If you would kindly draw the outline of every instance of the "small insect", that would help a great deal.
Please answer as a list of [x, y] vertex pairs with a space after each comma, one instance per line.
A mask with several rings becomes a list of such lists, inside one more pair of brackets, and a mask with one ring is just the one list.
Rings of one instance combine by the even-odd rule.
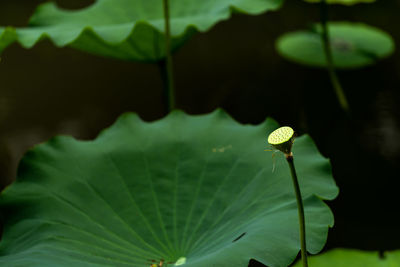
[[266, 149], [263, 151], [271, 151], [273, 152], [272, 155], [273, 164], [272, 169], [272, 174], [275, 170], [276, 164], [276, 160], [275, 156], [277, 152], [281, 152], [279, 150], [275, 149]]
[[152, 262], [150, 265], [150, 267], [163, 267], [164, 263], [164, 259], [161, 259], [159, 263], [157, 265], [156, 260], [148, 260]]
[[153, 263], [150, 264], [150, 267], [167, 267], [167, 264], [172, 264], [175, 262], [170, 262], [166, 263], [164, 259], [160, 259], [159, 263], [157, 264], [156, 262], [158, 261], [154, 260], [147, 260]]

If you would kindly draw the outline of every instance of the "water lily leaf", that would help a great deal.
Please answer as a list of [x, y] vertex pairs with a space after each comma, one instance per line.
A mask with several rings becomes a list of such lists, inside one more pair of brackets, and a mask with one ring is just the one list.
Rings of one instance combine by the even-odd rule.
[[[358, 68], [376, 63], [378, 60], [390, 56], [394, 51], [394, 42], [390, 35], [379, 29], [360, 23], [338, 22], [330, 22], [329, 27], [334, 64], [338, 68], [346, 69], [349, 68]], [[311, 66], [322, 67], [326, 67], [326, 61], [320, 34], [321, 30], [319, 25], [312, 31], [299, 31], [285, 34], [278, 39], [276, 46], [280, 54], [286, 58], [297, 63]]]
[[[30, 21], [30, 28], [9, 29], [14, 41], [19, 42], [24, 48], [30, 48], [43, 39], [49, 39], [58, 47], [69, 46], [95, 54], [125, 60], [151, 62], [158, 61], [165, 56], [163, 35], [164, 27], [162, 0], [98, 0], [93, 5], [79, 11], [64, 10], [57, 7], [55, 3], [46, 3], [39, 6]], [[283, 0], [199, 0], [170, 0], [171, 32], [173, 36], [172, 46], [174, 50], [180, 46], [197, 31], [204, 32], [220, 21], [228, 19], [233, 11], [248, 14], [259, 14], [269, 10], [274, 10], [280, 7]], [[0, 48], [4, 48], [9, 44], [8, 39], [0, 38]]]
[[[379, 252], [369, 251], [365, 251], [350, 249], [335, 249], [319, 255], [310, 257], [309, 262], [309, 267], [318, 267], [320, 266], [329, 267], [350, 266], [355, 267], [392, 267], [400, 265], [400, 251], [393, 251], [384, 253], [383, 257], [380, 257]], [[297, 262], [293, 267], [300, 267], [302, 266], [301, 262]]]
[[[329, 4], [334, 4], [349, 5], [353, 5], [361, 3], [372, 3], [376, 1], [377, 0], [327, 0], [325, 1]], [[322, 1], [320, 0], [304, 0], [305, 2], [314, 3], [319, 3]]]
[[[278, 126], [270, 119], [257, 126], [245, 126], [233, 121], [224, 111], [217, 111], [209, 115], [190, 116], [176, 110], [164, 119], [151, 123], [143, 122], [136, 114], [125, 114], [110, 128], [93, 141], [78, 141], [69, 137], [57, 137], [30, 150], [24, 157], [19, 168], [17, 181], [3, 192], [0, 199], [0, 208], [5, 220], [3, 239], [0, 243], [0, 265], [15, 266], [121, 266], [149, 267], [152, 261], [177, 262], [182, 265], [194, 267], [215, 266], [246, 266], [252, 257], [269, 266], [288, 266], [299, 252], [299, 241], [297, 208], [289, 171], [283, 155], [275, 156], [276, 165], [274, 173], [271, 152], [266, 152], [266, 136]], [[331, 175], [329, 161], [320, 155], [309, 136], [297, 138], [293, 148], [305, 204], [309, 251], [314, 254], [320, 251], [326, 241], [328, 226], [333, 226], [333, 215], [322, 199], [334, 199], [339, 192]]]

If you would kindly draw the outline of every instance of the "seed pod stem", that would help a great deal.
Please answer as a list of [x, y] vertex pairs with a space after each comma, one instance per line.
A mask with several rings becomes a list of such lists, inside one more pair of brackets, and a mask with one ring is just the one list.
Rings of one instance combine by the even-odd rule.
[[283, 152], [289, 165], [290, 170], [296, 198], [298, 212], [300, 236], [301, 250], [301, 255], [303, 267], [308, 267], [307, 257], [306, 240], [305, 216], [303, 203], [299, 184], [295, 168], [292, 151], [291, 151], [294, 140], [294, 131], [291, 127], [285, 126], [286, 127], [281, 127], [272, 132], [268, 137], [268, 143], [272, 145], [275, 148]]
[[301, 193], [299, 184], [295, 168], [293, 157], [293, 153], [291, 152], [290, 154], [286, 154], [286, 159], [288, 163], [291, 173], [292, 180], [296, 197], [298, 212], [299, 223], [300, 231], [301, 253], [302, 263], [303, 267], [307, 267], [308, 265], [307, 259], [306, 238], [305, 219], [304, 208]]

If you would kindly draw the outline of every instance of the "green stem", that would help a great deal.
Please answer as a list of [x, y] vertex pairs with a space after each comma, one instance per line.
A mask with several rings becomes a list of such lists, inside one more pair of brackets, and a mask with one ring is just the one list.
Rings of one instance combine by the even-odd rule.
[[163, 0], [164, 19], [165, 23], [165, 43], [166, 63], [165, 61], [166, 76], [164, 80], [164, 85], [166, 92], [168, 101], [167, 106], [168, 111], [175, 109], [175, 93], [173, 75], [173, 64], [171, 50], [171, 37], [170, 28], [169, 5], [169, 0]]
[[331, 82], [336, 94], [338, 100], [340, 105], [344, 111], [349, 112], [349, 105], [347, 99], [345, 95], [339, 79], [335, 70], [333, 60], [332, 51], [329, 33], [328, 25], [328, 5], [325, 0], [321, 0], [321, 16], [322, 34], [322, 38], [325, 55], [327, 63], [327, 68]]
[[157, 63], [161, 78], [163, 86], [162, 97], [162, 102], [164, 105], [164, 113], [167, 114], [171, 111], [170, 106], [169, 100], [170, 98], [170, 94], [168, 88], [168, 74], [166, 60], [165, 58], [160, 60]]
[[294, 164], [293, 155], [292, 153], [288, 154], [285, 154], [288, 163], [290, 168], [291, 174], [292, 179], [297, 202], [298, 212], [300, 231], [301, 253], [302, 263], [303, 267], [308, 267], [307, 257], [306, 240], [305, 218], [303, 202], [302, 200], [300, 188], [298, 181], [296, 172]]

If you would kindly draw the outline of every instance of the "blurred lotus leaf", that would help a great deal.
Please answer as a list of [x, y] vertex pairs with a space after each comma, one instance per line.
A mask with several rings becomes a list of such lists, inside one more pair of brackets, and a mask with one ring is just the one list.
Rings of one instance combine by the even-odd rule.
[[[325, 1], [329, 4], [334, 4], [349, 5], [353, 5], [361, 3], [372, 3], [376, 1], [377, 0], [327, 0]], [[322, 1], [320, 0], [303, 0], [310, 3], [319, 3]]]
[[[379, 252], [369, 251], [364, 251], [352, 249], [335, 249], [309, 258], [309, 266], [312, 267], [321, 267], [319, 266], [328, 267], [393, 267], [400, 266], [400, 251], [393, 251], [384, 253], [383, 257], [379, 256]], [[293, 267], [300, 267], [302, 266], [301, 262], [297, 262]]]
[[[16, 41], [26, 48], [30, 48], [43, 39], [49, 39], [58, 47], [69, 46], [98, 55], [125, 60], [148, 62], [155, 62], [165, 57], [164, 40], [164, 27], [163, 8], [161, 0], [98, 0], [92, 6], [76, 11], [59, 9], [55, 3], [46, 3], [39, 6], [30, 21], [28, 28], [0, 28], [0, 52], [11, 43]], [[256, 15], [271, 10], [277, 10], [281, 5], [283, 0], [186, 0], [170, 0], [170, 16], [172, 43], [172, 49], [176, 50], [197, 31], [203, 32], [208, 30], [217, 23], [230, 17], [233, 12]]]
[[[387, 57], [393, 53], [395, 48], [394, 42], [390, 35], [379, 29], [360, 23], [338, 22], [331, 22], [328, 24], [330, 35], [333, 58], [335, 67], [343, 69], [358, 68], [376, 63], [380, 59]], [[277, 49], [282, 56], [297, 63], [317, 67], [326, 67], [326, 60], [321, 37], [321, 29], [320, 25], [315, 25], [314, 30], [293, 32], [285, 34], [278, 39], [276, 45]]]

